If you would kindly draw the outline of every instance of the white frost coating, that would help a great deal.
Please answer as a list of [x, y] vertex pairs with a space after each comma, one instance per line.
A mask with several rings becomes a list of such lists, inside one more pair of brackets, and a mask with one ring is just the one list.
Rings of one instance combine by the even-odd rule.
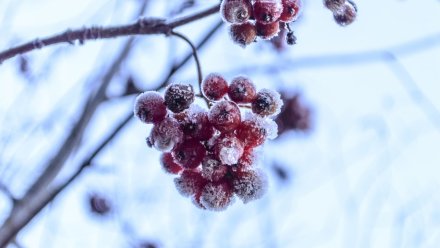
[[263, 125], [266, 131], [267, 138], [271, 140], [275, 139], [278, 135], [278, 126], [276, 122], [271, 119], [265, 119]]
[[201, 195], [200, 201], [201, 203], [206, 209], [216, 211], [221, 211], [226, 209], [232, 202], [232, 194], [229, 190], [225, 184], [221, 184], [215, 185], [217, 184], [208, 183], [204, 188]]
[[281, 111], [282, 105], [283, 107], [283, 102], [281, 99], [281, 95], [276, 91], [269, 89], [262, 89], [259, 91], [263, 94], [267, 95], [274, 101], [276, 109], [275, 112], [269, 117], [274, 117], [278, 115]]
[[244, 1], [228, 0], [223, 0], [221, 4], [220, 10], [222, 19], [226, 22], [231, 23], [242, 23], [248, 20], [250, 17], [251, 6], [247, 5], [248, 4]]
[[236, 194], [245, 204], [253, 200], [256, 200], [262, 197], [266, 193], [268, 184], [266, 175], [260, 170], [253, 170], [245, 173], [240, 177], [235, 179], [233, 183], [234, 187], [234, 191]]
[[242, 147], [237, 146], [235, 147], [225, 147], [220, 150], [220, 152], [219, 157], [222, 163], [228, 165], [232, 165], [237, 163], [243, 153], [243, 151]]

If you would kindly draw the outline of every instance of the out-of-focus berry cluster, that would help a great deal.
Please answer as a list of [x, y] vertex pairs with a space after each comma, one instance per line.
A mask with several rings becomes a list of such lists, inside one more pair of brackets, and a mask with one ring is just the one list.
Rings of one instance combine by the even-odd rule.
[[161, 162], [163, 169], [169, 173], [179, 175], [174, 181], [177, 189], [182, 195], [192, 198], [194, 204], [201, 208], [218, 211], [225, 209], [233, 202], [234, 194], [245, 203], [259, 198], [265, 193], [266, 177], [256, 166], [255, 148], [262, 145], [267, 139], [274, 139], [277, 134], [277, 124], [271, 119], [279, 113], [282, 106], [282, 102], [278, 93], [272, 90], [264, 89], [257, 91], [255, 86], [249, 78], [242, 76], [235, 77], [229, 84], [221, 74], [212, 73], [205, 78], [201, 86], [203, 96], [209, 104], [209, 111], [193, 103], [195, 95], [192, 86], [184, 84], [172, 84], [166, 90], [164, 96], [154, 91], [144, 92], [137, 97], [134, 109], [134, 113], [142, 122], [154, 125], [147, 141], [148, 145], [162, 151]]
[[309, 132], [312, 127], [312, 116], [312, 111], [310, 107], [305, 104], [302, 100], [302, 96], [298, 93], [291, 95], [287, 93], [282, 93], [281, 97], [284, 103], [284, 105], [280, 113], [275, 120], [278, 126], [278, 134], [281, 135], [286, 132], [291, 130], [295, 131], [304, 132]]
[[333, 12], [334, 19], [338, 24], [342, 26], [346, 26], [354, 22], [356, 18], [357, 14], [357, 8], [355, 3], [351, 0], [324, 0], [323, 2], [325, 7], [329, 9], [329, 10]]
[[[301, 13], [302, 5], [301, 0], [223, 0], [221, 6], [220, 11], [222, 16], [225, 21], [231, 24], [229, 27], [232, 40], [243, 47], [250, 44], [255, 41], [257, 37], [267, 40], [277, 36], [281, 28], [288, 28], [286, 24], [295, 21]], [[296, 39], [291, 30], [290, 29], [286, 37], [286, 42], [289, 44], [294, 44]]]

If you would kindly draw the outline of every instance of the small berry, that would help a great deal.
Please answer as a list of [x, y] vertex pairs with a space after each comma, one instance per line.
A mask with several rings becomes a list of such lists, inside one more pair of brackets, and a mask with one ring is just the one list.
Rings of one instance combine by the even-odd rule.
[[169, 110], [170, 110], [175, 113], [181, 112], [189, 107], [194, 101], [194, 93], [193, 88], [191, 85], [187, 84], [172, 84], [166, 89], [165, 94], [165, 103]]
[[241, 157], [238, 162], [237, 165], [240, 169], [248, 169], [252, 167], [255, 164], [256, 160], [256, 156], [252, 148], [245, 148], [245, 149], [242, 156]]
[[341, 26], [346, 26], [354, 22], [356, 18], [357, 14], [357, 8], [353, 1], [347, 1], [342, 7], [333, 13], [334, 17], [334, 20]]
[[238, 23], [242, 23], [248, 20], [250, 17], [252, 13], [252, 7], [251, 3], [247, 0], [223, 0], [221, 4], [220, 11], [222, 16], [225, 21], [234, 24]]
[[252, 43], [255, 41], [257, 34], [256, 28], [254, 23], [250, 22], [244, 22], [246, 23], [238, 24], [232, 24], [230, 27], [230, 35], [232, 40], [243, 48]]
[[254, 101], [252, 103], [252, 112], [259, 115], [263, 117], [269, 116], [273, 116], [278, 114], [283, 104], [282, 100], [280, 98], [280, 94], [275, 91], [273, 91], [268, 89], [264, 89], [259, 92], [258, 92], [256, 97]]
[[135, 116], [139, 118], [142, 122], [147, 123], [157, 123], [161, 121], [165, 118], [167, 112], [163, 97], [157, 92], [153, 91], [149, 91], [142, 93], [136, 98], [134, 108], [134, 112]]
[[208, 117], [211, 124], [218, 130], [222, 132], [228, 132], [232, 131], [240, 124], [241, 120], [240, 110], [238, 106], [234, 102], [223, 100], [224, 101], [217, 102], [210, 110]]
[[90, 196], [89, 197], [89, 203], [91, 211], [94, 213], [102, 216], [108, 214], [111, 210], [111, 208], [109, 200], [102, 196], [96, 193], [95, 193]]
[[178, 174], [182, 169], [182, 167], [175, 162], [173, 157], [172, 157], [171, 153], [163, 153], [161, 156], [160, 160], [162, 167], [167, 173], [174, 174]]
[[270, 39], [274, 37], [278, 34], [280, 30], [278, 21], [267, 24], [265, 24], [257, 22], [256, 25], [257, 35], [263, 39]]
[[283, 10], [283, 11], [280, 17], [280, 21], [285, 22], [290, 22], [294, 21], [299, 17], [300, 11], [302, 7], [302, 0], [282, 0]]
[[324, 0], [323, 2], [325, 7], [333, 12], [334, 12], [340, 9], [344, 4], [346, 0]]
[[184, 170], [179, 177], [175, 178], [174, 181], [176, 187], [180, 194], [187, 197], [195, 195], [197, 192], [201, 192], [204, 186], [207, 182], [201, 175], [200, 172], [191, 170]]
[[297, 40], [296, 36], [295, 36], [293, 31], [289, 31], [286, 36], [286, 41], [288, 45], [292, 45], [296, 44], [296, 40]]
[[253, 118], [243, 121], [240, 125], [237, 130], [237, 137], [244, 143], [246, 147], [255, 147], [260, 145], [263, 144], [267, 136], [267, 132], [265, 127], [264, 124], [264, 120], [255, 116], [255, 118]]
[[267, 186], [267, 180], [265, 174], [259, 171], [255, 170], [250, 170], [248, 171], [243, 171], [236, 173], [235, 178], [234, 176], [233, 183], [234, 193], [245, 203], [261, 198], [265, 194]]
[[172, 150], [181, 142], [183, 138], [183, 134], [180, 129], [180, 125], [175, 119], [171, 117], [167, 117], [161, 122], [155, 125], [152, 130], [150, 136], [147, 141], [155, 147], [158, 151], [168, 152]]
[[227, 166], [222, 164], [221, 163], [221, 162], [212, 156], [207, 156], [203, 159], [202, 164], [202, 170], [201, 172], [203, 177], [208, 180], [212, 182], [214, 182], [218, 181], [223, 178], [226, 174], [228, 170]]
[[202, 83], [202, 92], [206, 98], [207, 98], [212, 101], [217, 101], [221, 99], [228, 91], [228, 84], [225, 78], [219, 74], [215, 73], [212, 73], [205, 77], [205, 78]]
[[192, 106], [187, 110], [180, 113], [174, 114], [174, 116], [180, 124], [180, 127], [186, 137], [191, 138], [202, 141], [205, 141], [209, 139], [213, 136], [215, 131], [214, 128], [208, 119], [208, 112], [203, 109], [199, 107]]
[[219, 136], [215, 141], [214, 146], [214, 153], [221, 163], [227, 165], [232, 165], [237, 164], [238, 161], [243, 154], [244, 150], [244, 146], [241, 140], [240, 140], [235, 136], [230, 133], [223, 135]]
[[231, 100], [237, 103], [249, 103], [253, 101], [256, 95], [256, 88], [252, 81], [248, 78], [243, 76], [238, 76], [233, 79], [230, 86], [229, 87], [228, 95]]
[[207, 183], [203, 189], [200, 199], [201, 204], [208, 210], [221, 211], [227, 208], [231, 204], [232, 200], [233, 192], [230, 186], [225, 182], [221, 183]]
[[195, 140], [186, 140], [181, 144], [172, 152], [175, 162], [176, 162], [183, 167], [192, 169], [198, 167], [202, 161], [206, 154], [206, 150], [204, 146], [199, 142]]
[[257, 22], [257, 23], [268, 24], [276, 21], [280, 18], [283, 8], [281, 3], [280, 0], [256, 0], [254, 4], [253, 9], [254, 16]]

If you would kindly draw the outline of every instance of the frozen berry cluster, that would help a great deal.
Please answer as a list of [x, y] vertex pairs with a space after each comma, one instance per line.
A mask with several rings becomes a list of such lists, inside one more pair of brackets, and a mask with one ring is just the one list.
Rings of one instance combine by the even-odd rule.
[[329, 10], [333, 12], [334, 19], [338, 24], [342, 26], [346, 26], [354, 22], [356, 18], [357, 14], [357, 9], [356, 5], [353, 1], [349, 0], [324, 0], [323, 2], [325, 7], [329, 9]]
[[[222, 16], [225, 21], [231, 24], [229, 27], [232, 40], [241, 46], [244, 47], [255, 41], [257, 37], [264, 39], [270, 39], [277, 36], [281, 28], [289, 28], [286, 24], [296, 20], [301, 12], [302, 6], [301, 0], [222, 0], [220, 11]], [[295, 44], [295, 38], [292, 31], [289, 30], [286, 40], [288, 44]]]
[[218, 211], [225, 209], [232, 203], [235, 195], [245, 203], [261, 197], [265, 193], [266, 177], [256, 166], [255, 150], [268, 139], [274, 139], [277, 134], [277, 124], [271, 119], [279, 113], [282, 106], [282, 102], [278, 93], [272, 90], [264, 89], [257, 91], [255, 86], [249, 78], [242, 76], [235, 77], [230, 83], [220, 74], [212, 73], [203, 80], [201, 87], [203, 96], [209, 104], [209, 109], [205, 109], [194, 103], [195, 95], [192, 86], [184, 84], [171, 84], [166, 90], [163, 96], [157, 92], [151, 91], [144, 92], [137, 97], [134, 109], [134, 113], [142, 122], [154, 125], [147, 140], [149, 146], [163, 152], [161, 156], [161, 163], [166, 172], [178, 175], [174, 180], [176, 187], [181, 194], [192, 199], [195, 205], [201, 208]]

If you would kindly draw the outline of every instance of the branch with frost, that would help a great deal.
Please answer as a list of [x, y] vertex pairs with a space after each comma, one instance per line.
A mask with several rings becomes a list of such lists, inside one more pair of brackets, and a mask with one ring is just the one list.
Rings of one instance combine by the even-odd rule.
[[219, 4], [210, 8], [195, 14], [189, 16], [167, 21], [159, 18], [141, 18], [136, 22], [132, 24], [112, 27], [95, 27], [83, 28], [76, 30], [69, 29], [62, 33], [48, 37], [42, 39], [38, 38], [24, 44], [11, 48], [0, 53], [0, 64], [6, 60], [14, 57], [34, 50], [61, 43], [66, 43], [73, 44], [77, 41], [83, 43], [87, 40], [92, 40], [114, 38], [125, 36], [163, 34], [169, 36], [174, 28], [187, 24], [206, 17], [219, 11]]

